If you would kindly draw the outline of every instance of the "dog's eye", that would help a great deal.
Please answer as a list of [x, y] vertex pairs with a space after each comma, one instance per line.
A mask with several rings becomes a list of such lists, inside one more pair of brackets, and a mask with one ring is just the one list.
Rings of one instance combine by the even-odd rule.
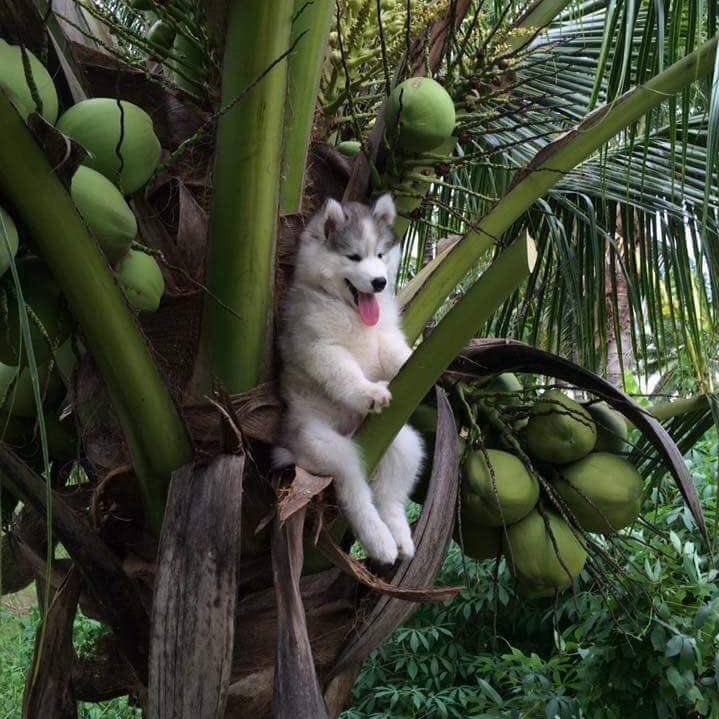
[[378, 253], [377, 257], [381, 259], [383, 257], [383, 253]]
[[362, 259], [360, 255], [358, 254], [354, 254], [350, 255], [347, 255], [347, 258], [354, 262], [358, 262]]

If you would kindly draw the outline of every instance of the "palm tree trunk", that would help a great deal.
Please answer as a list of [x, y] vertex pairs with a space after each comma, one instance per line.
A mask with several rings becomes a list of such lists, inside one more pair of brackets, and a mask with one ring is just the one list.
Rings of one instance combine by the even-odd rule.
[[[634, 369], [632, 348], [631, 319], [627, 281], [617, 262], [612, 259], [608, 248], [606, 265], [605, 286], [605, 298], [607, 322], [606, 377], [608, 382], [618, 389], [624, 386], [624, 372]], [[620, 208], [617, 208], [616, 244], [618, 251], [624, 254], [626, 246]]]

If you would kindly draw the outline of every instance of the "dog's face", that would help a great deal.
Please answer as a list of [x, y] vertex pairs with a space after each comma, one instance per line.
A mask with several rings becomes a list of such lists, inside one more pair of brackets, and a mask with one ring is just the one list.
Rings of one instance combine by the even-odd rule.
[[370, 326], [377, 323], [380, 311], [376, 296], [391, 288], [397, 266], [398, 238], [391, 229], [397, 212], [389, 194], [381, 196], [371, 208], [358, 203], [340, 203], [330, 198], [308, 224], [303, 234], [296, 270], [301, 279], [345, 301], [357, 310], [363, 323]]

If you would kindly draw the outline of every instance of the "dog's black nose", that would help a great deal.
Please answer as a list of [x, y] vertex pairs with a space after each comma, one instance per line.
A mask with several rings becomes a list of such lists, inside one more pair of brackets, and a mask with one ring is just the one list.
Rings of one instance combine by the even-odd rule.
[[374, 278], [371, 282], [373, 288], [375, 292], [379, 292], [383, 290], [386, 286], [387, 282], [386, 278], [378, 277], [379, 278]]

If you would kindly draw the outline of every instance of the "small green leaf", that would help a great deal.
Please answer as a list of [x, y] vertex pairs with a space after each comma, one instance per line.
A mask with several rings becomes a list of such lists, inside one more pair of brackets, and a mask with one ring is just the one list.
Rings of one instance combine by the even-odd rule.
[[679, 655], [682, 650], [684, 643], [684, 637], [680, 636], [673, 636], [666, 644], [665, 652], [665, 656], [670, 657]]

